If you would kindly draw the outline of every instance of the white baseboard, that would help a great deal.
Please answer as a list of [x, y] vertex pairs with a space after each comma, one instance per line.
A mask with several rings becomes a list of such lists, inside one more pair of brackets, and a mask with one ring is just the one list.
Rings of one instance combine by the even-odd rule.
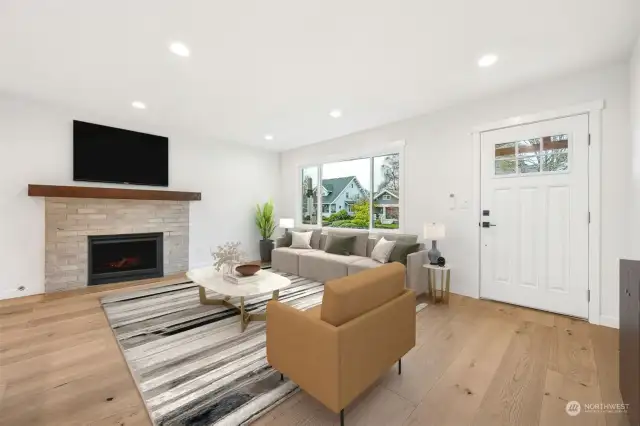
[[619, 318], [611, 316], [604, 315], [600, 315], [600, 325], [618, 329], [619, 327]]

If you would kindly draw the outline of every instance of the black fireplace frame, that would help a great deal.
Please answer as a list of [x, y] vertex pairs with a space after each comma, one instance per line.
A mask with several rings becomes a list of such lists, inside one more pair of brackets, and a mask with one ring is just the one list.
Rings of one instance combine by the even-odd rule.
[[[88, 236], [88, 252], [87, 285], [97, 285], [116, 282], [129, 281], [150, 278], [164, 277], [163, 263], [164, 257], [163, 252], [164, 240], [162, 231], [154, 233], [122, 234], [110, 235]], [[136, 242], [139, 241], [156, 241], [156, 268], [111, 272], [107, 273], [93, 274], [92, 253], [93, 246], [97, 244], [104, 244], [128, 242]]]

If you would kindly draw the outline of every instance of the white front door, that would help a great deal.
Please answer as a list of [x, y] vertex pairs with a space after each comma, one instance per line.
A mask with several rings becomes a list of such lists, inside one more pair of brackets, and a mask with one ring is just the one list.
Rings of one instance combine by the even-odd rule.
[[480, 297], [583, 318], [588, 318], [588, 160], [588, 115], [580, 115], [482, 133], [481, 198], [481, 282]]

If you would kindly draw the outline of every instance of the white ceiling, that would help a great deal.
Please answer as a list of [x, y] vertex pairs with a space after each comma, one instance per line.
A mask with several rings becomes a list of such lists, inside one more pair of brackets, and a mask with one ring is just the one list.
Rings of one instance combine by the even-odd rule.
[[[621, 59], [628, 55], [640, 29], [640, 0], [325, 0], [312, 2], [303, 0], [0, 0], [0, 91], [16, 93], [137, 123], [141, 126], [169, 126], [224, 140], [279, 149], [286, 149], [325, 140], [424, 113], [461, 101], [555, 75]], [[169, 53], [168, 42], [182, 41], [192, 50], [189, 59]], [[486, 53], [499, 54], [497, 65], [486, 69], [477, 68], [477, 58]], [[145, 101], [149, 109], [142, 111], [130, 107], [133, 100]], [[343, 117], [335, 120], [327, 114], [336, 107], [344, 111]], [[263, 140], [264, 134], [274, 134], [274, 141]]]

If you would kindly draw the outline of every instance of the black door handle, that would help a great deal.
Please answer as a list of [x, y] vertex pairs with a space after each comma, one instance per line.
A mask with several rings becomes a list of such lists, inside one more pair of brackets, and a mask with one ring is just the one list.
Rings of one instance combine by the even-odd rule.
[[494, 227], [498, 225], [492, 224], [489, 222], [482, 222], [482, 227], [485, 228]]

